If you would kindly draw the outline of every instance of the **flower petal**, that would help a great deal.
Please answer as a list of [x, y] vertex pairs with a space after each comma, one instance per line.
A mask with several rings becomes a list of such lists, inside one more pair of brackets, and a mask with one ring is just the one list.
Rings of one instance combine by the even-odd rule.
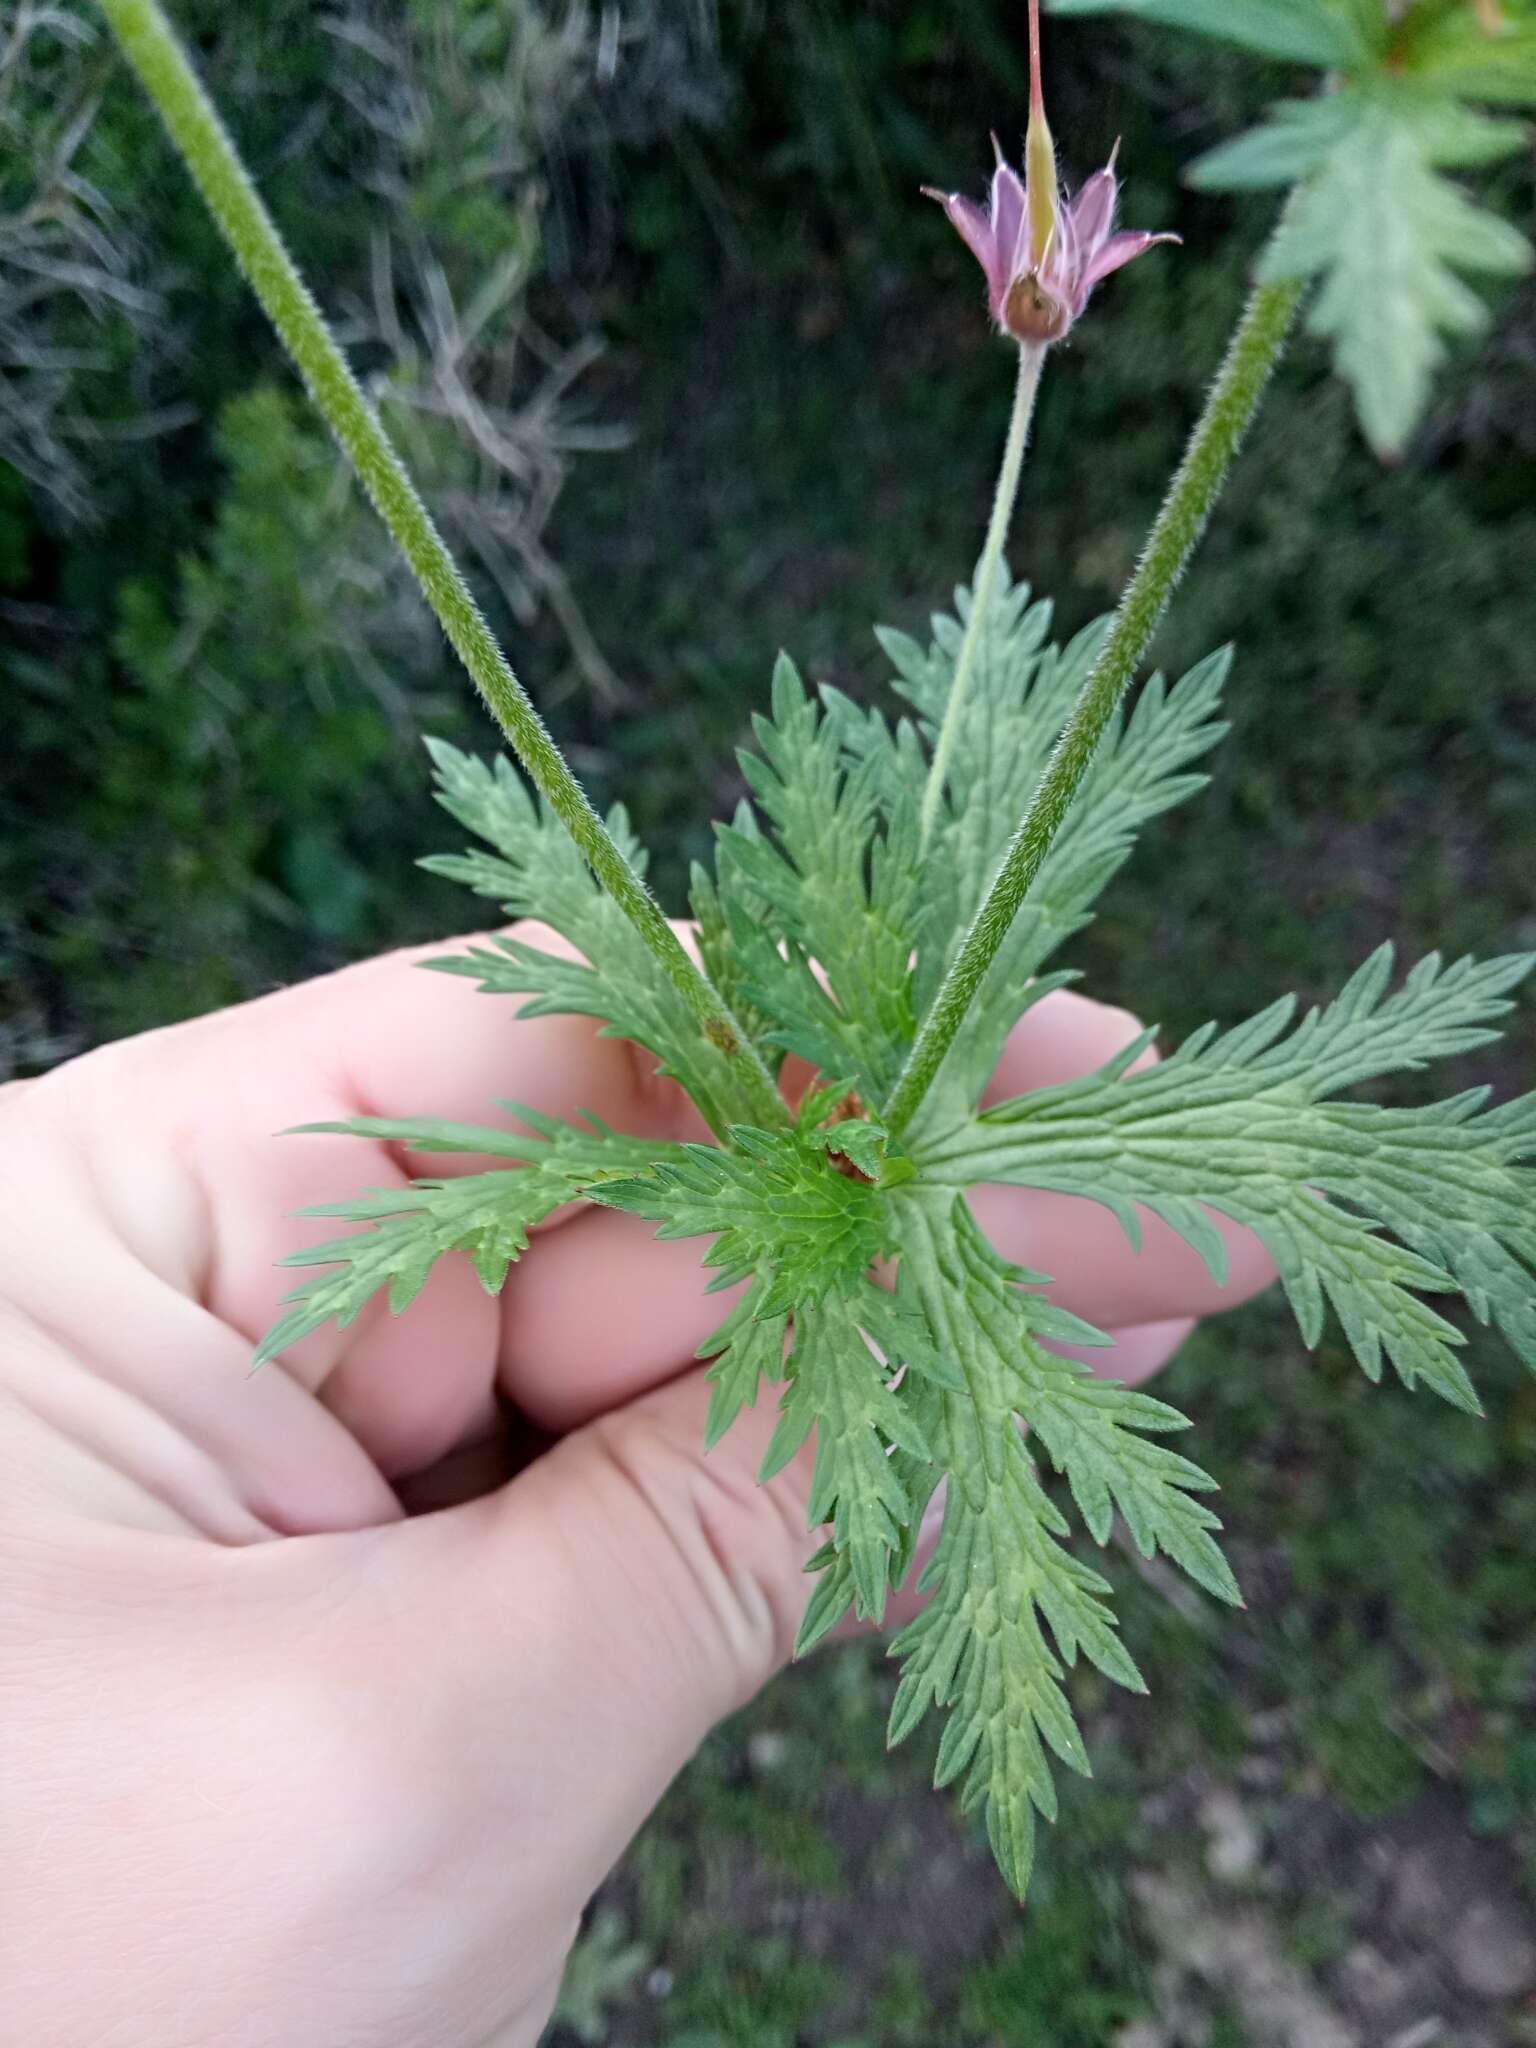
[[1152, 246], [1161, 243], [1180, 244], [1182, 237], [1171, 233], [1123, 232], [1110, 236], [1091, 257], [1084, 267], [1079, 283], [1080, 303], [1103, 278], [1137, 258]]
[[923, 187], [924, 193], [942, 204], [948, 218], [986, 273], [990, 295], [995, 299], [1000, 295], [1004, 282], [999, 265], [996, 240], [992, 225], [984, 209], [963, 194], [942, 192], [932, 187]]
[[1112, 166], [1091, 175], [1072, 202], [1070, 211], [1080, 247], [1086, 258], [1091, 259], [1098, 246], [1106, 240], [1112, 228], [1118, 193], [1118, 181]]
[[1021, 247], [1025, 230], [1026, 199], [1024, 186], [1017, 174], [999, 152], [991, 187], [991, 217], [999, 266], [998, 293], [1002, 292], [1021, 266], [1023, 260]]
[[1041, 269], [1042, 276], [1061, 297], [1071, 299], [1077, 288], [1077, 281], [1084, 261], [1085, 247], [1081, 240], [1070, 207], [1059, 209], [1050, 245]]

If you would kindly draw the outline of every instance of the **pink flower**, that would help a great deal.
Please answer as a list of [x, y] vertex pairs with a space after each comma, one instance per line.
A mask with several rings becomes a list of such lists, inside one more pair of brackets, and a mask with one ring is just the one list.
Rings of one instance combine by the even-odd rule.
[[991, 314], [998, 328], [1022, 343], [1044, 344], [1062, 339], [1083, 312], [1097, 283], [1157, 243], [1180, 241], [1178, 235], [1113, 231], [1119, 189], [1114, 159], [1087, 180], [1074, 200], [1058, 200], [1053, 149], [1047, 131], [1037, 139], [1033, 117], [1027, 155], [1028, 178], [1022, 179], [1005, 160], [994, 136], [997, 162], [985, 208], [962, 194], [923, 189], [940, 203], [986, 274]]

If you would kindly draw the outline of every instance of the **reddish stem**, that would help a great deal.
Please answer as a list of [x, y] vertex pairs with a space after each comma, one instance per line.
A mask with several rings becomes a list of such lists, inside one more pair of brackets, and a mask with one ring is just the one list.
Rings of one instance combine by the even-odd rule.
[[1031, 114], [1043, 117], [1043, 97], [1040, 46], [1041, 42], [1039, 0], [1029, 0], [1028, 17], [1030, 57]]

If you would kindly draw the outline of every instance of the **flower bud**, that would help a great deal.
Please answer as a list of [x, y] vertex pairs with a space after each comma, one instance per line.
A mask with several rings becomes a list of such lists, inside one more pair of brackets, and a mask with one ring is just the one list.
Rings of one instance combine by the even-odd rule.
[[1062, 338], [1081, 315], [1097, 282], [1159, 242], [1178, 242], [1178, 235], [1113, 231], [1118, 192], [1116, 152], [1069, 203], [1060, 191], [1054, 142], [1044, 112], [1039, 63], [1038, 0], [1031, 0], [1031, 103], [1023, 179], [1008, 165], [994, 135], [996, 162], [988, 205], [984, 208], [962, 195], [923, 188], [938, 201], [986, 273], [991, 314], [998, 328], [1022, 344], [1044, 345]]

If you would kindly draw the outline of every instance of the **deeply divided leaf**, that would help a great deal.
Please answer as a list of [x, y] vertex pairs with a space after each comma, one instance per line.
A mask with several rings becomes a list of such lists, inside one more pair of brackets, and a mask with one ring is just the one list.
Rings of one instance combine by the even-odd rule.
[[[743, 768], [750, 793], [691, 882], [703, 965], [785, 1088], [784, 1121], [767, 1128], [733, 1120], [731, 1073], [662, 970], [512, 769], [434, 747], [441, 802], [481, 843], [428, 864], [544, 930], [498, 936], [436, 966], [516, 999], [522, 1013], [573, 1012], [640, 1045], [693, 1097], [716, 1142], [671, 1144], [513, 1109], [521, 1129], [367, 1117], [339, 1127], [378, 1147], [376, 1192], [314, 1210], [358, 1227], [289, 1261], [311, 1269], [261, 1349], [267, 1358], [330, 1321], [347, 1326], [376, 1295], [404, 1309], [445, 1254], [465, 1253], [493, 1292], [542, 1220], [576, 1197], [648, 1219], [663, 1237], [700, 1239], [701, 1282], [732, 1296], [706, 1345], [710, 1448], [771, 1388], [778, 1415], [763, 1475], [803, 1462], [809, 1524], [820, 1531], [800, 1645], [808, 1649], [851, 1612], [876, 1620], [919, 1568], [924, 1602], [891, 1647], [902, 1664], [889, 1733], [899, 1741], [933, 1708], [946, 1715], [936, 1773], [980, 1813], [1009, 1884], [1027, 1885], [1038, 1817], [1055, 1814], [1054, 1765], [1088, 1769], [1069, 1695], [1079, 1656], [1133, 1691], [1143, 1680], [1118, 1633], [1107, 1580], [1080, 1552], [1120, 1526], [1143, 1556], [1158, 1553], [1217, 1599], [1236, 1600], [1203, 1470], [1166, 1440], [1186, 1422], [1163, 1403], [1115, 1383], [1111, 1341], [1051, 1302], [1048, 1275], [1013, 1268], [978, 1228], [966, 1194], [994, 1180], [1107, 1204], [1135, 1241], [1150, 1214], [1182, 1234], [1223, 1282], [1232, 1225], [1253, 1229], [1269, 1249], [1309, 1346], [1334, 1315], [1362, 1367], [1474, 1407], [1453, 1294], [1536, 1366], [1536, 1104], [1491, 1107], [1479, 1091], [1413, 1110], [1341, 1098], [1360, 1083], [1480, 1048], [1494, 1036], [1529, 960], [1423, 962], [1394, 987], [1389, 949], [1373, 956], [1332, 1003], [1300, 1018], [1286, 1000], [1224, 1034], [1208, 1026], [1161, 1064], [1130, 1071], [1143, 1038], [1098, 1073], [982, 1109], [983, 1092], [1009, 1030], [1071, 975], [1047, 971], [1151, 820], [1201, 787], [1230, 658], [1218, 652], [1170, 686], [1153, 676], [1113, 725], [917, 1120], [895, 1140], [881, 1113], [917, 1028], [1026, 806], [1104, 636], [1103, 621], [1057, 646], [1048, 606], [1002, 576], [985, 621], [931, 837], [921, 854], [917, 824], [971, 601], [963, 589], [926, 640], [882, 634], [904, 710], [894, 718], [829, 689], [813, 694], [784, 660]], [[1463, 201], [1424, 188], [1487, 133], [1417, 128], [1393, 195], [1366, 194], [1347, 232], [1326, 203], [1299, 215], [1290, 260], [1348, 278], [1365, 259], [1354, 239], [1431, 228], [1383, 288], [1410, 293], [1431, 336], [1457, 321], [1443, 266], [1467, 258]], [[1347, 93], [1292, 108], [1226, 154], [1226, 182], [1341, 178], [1371, 139]], [[1270, 55], [1313, 56], [1354, 17], [1331, 3], [1246, 11], [1163, 0], [1140, 11], [1214, 33], [1236, 21]], [[399, 1153], [459, 1155], [462, 1176], [405, 1180]], [[1383, 432], [1413, 409], [1370, 369]], [[1098, 1375], [1060, 1354], [1094, 1350]]]
[[1135, 1239], [1142, 1209], [1158, 1215], [1193, 1243], [1220, 1279], [1223, 1248], [1211, 1212], [1255, 1230], [1276, 1262], [1309, 1346], [1316, 1344], [1330, 1303], [1363, 1370], [1376, 1379], [1384, 1356], [1408, 1386], [1424, 1382], [1460, 1407], [1477, 1407], [1458, 1352], [1463, 1334], [1422, 1297], [1461, 1290], [1477, 1318], [1497, 1324], [1526, 1362], [1536, 1365], [1536, 1172], [1522, 1162], [1536, 1152], [1536, 1125], [1528, 1101], [1490, 1110], [1480, 1090], [1418, 1110], [1328, 1099], [1359, 1082], [1486, 1044], [1532, 957], [1444, 964], [1430, 955], [1391, 994], [1392, 952], [1385, 946], [1362, 967], [1333, 1004], [1311, 1011], [1297, 1025], [1288, 999], [1225, 1035], [1206, 1026], [1161, 1065], [1130, 1074], [1119, 1060], [1098, 1075], [1017, 1098], [957, 1124], [918, 1149], [921, 1171], [963, 1186], [990, 1179], [1086, 1196], [1112, 1208]]
[[658, 1147], [648, 1141], [621, 1137], [596, 1124], [586, 1129], [560, 1124], [520, 1105], [507, 1104], [529, 1127], [530, 1136], [457, 1123], [369, 1118], [305, 1127], [399, 1144], [417, 1152], [490, 1154], [521, 1162], [520, 1167], [442, 1180], [420, 1179], [370, 1191], [357, 1199], [313, 1206], [300, 1214], [371, 1225], [363, 1231], [307, 1247], [281, 1262], [290, 1267], [325, 1267], [284, 1298], [289, 1310], [266, 1334], [256, 1354], [257, 1364], [275, 1357], [330, 1320], [345, 1329], [374, 1295], [385, 1290], [391, 1312], [400, 1313], [416, 1299], [438, 1258], [449, 1252], [467, 1252], [487, 1293], [500, 1290], [509, 1265], [527, 1249], [530, 1229], [574, 1196], [591, 1193], [607, 1177], [621, 1178], [641, 1163], [654, 1165]]

